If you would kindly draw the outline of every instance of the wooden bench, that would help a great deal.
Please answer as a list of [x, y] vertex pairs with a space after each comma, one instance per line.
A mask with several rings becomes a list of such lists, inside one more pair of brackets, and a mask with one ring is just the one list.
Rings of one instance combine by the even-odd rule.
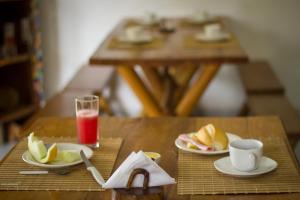
[[[95, 68], [88, 66], [84, 66], [76, 73], [74, 77], [67, 85], [64, 90], [60, 92], [53, 97], [47, 101], [46, 105], [42, 108], [28, 120], [25, 124], [25, 128], [30, 126], [37, 118], [42, 117], [46, 117], [57, 116], [62, 117], [75, 116], [75, 105], [74, 101], [76, 97], [91, 94], [95, 94], [102, 97], [101, 90], [108, 84], [113, 75], [113, 70], [110, 68]], [[112, 113], [105, 99], [101, 97], [100, 100], [100, 110], [104, 111], [111, 115]]]
[[240, 76], [245, 88], [247, 94], [283, 94], [284, 92], [284, 88], [280, 81], [272, 69], [272, 68], [268, 62], [264, 61], [255, 61], [238, 67], [239, 73], [240, 71]]
[[79, 69], [79, 70], [72, 79], [66, 86], [64, 90], [92, 90], [96, 91], [101, 90], [105, 87], [105, 85], [109, 83], [110, 79], [113, 77], [114, 71], [111, 67], [105, 67], [101, 68], [89, 66], [83, 66], [83, 67]]
[[248, 99], [248, 103], [249, 115], [259, 116], [266, 115], [276, 115], [280, 116], [281, 119], [286, 130], [288, 136], [292, 145], [292, 146], [296, 143], [299, 138], [300, 140], [300, 116], [299, 114], [284, 95], [250, 95]]

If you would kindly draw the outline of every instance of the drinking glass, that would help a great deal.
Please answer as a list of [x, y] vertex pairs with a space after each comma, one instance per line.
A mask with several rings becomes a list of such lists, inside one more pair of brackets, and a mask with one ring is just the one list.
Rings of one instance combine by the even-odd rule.
[[99, 104], [99, 97], [94, 95], [86, 95], [82, 97], [80, 97], [75, 99], [76, 114], [77, 128], [78, 142], [94, 148], [98, 148], [99, 146], [99, 137], [98, 126]]

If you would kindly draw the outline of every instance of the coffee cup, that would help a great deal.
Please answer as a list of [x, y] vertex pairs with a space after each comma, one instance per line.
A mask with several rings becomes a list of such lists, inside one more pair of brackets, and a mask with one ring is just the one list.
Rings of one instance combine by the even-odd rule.
[[210, 24], [205, 26], [204, 27], [204, 32], [206, 36], [211, 37], [215, 37], [219, 36], [222, 30], [220, 24]]
[[232, 141], [229, 145], [229, 149], [230, 159], [232, 166], [236, 169], [240, 171], [246, 172], [251, 171], [257, 169], [260, 163], [263, 153], [263, 144], [261, 141], [253, 139], [241, 139], [243, 140], [238, 140]]
[[139, 26], [133, 26], [126, 28], [125, 32], [126, 36], [129, 40], [134, 40], [140, 38], [144, 33], [143, 27]]

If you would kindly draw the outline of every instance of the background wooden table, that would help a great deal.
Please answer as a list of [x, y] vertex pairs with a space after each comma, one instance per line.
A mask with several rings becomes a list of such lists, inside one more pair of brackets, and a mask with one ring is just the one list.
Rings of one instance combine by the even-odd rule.
[[[174, 144], [174, 142], [178, 135], [185, 132], [194, 131], [198, 129], [202, 126], [208, 123], [212, 123], [220, 127], [229, 132], [235, 133], [242, 136], [250, 132], [259, 132], [269, 134], [276, 136], [281, 136], [288, 147], [289, 144], [280, 120], [276, 117], [252, 117], [244, 118], [240, 117], [234, 118], [183, 118], [165, 117], [163, 118], [101, 118], [101, 137], [120, 137], [124, 138], [124, 142], [120, 150], [114, 169], [116, 169], [132, 151], [142, 150], [159, 152], [162, 156], [161, 165], [171, 176], [177, 178], [177, 161], [178, 151]], [[110, 199], [111, 191], [109, 190], [103, 192], [64, 192], [42, 191], [0, 191], [0, 199], [69, 199]], [[76, 136], [75, 118], [39, 118], [23, 135], [27, 135], [30, 131], [34, 131], [38, 136]], [[222, 195], [205, 195], [202, 199], [238, 199], [242, 200], [255, 199], [259, 200], [276, 199], [300, 199], [300, 193], [295, 193], [291, 194], [280, 194]], [[166, 199], [190, 199], [191, 195], [177, 195], [177, 185], [165, 186], [165, 195]], [[289, 146], [290, 154], [289, 156], [294, 156]]]
[[[120, 76], [124, 78], [140, 100], [144, 107], [145, 113], [149, 116], [174, 115], [183, 116], [189, 115], [210, 82], [216, 74], [222, 63], [245, 63], [248, 59], [247, 55], [234, 35], [229, 46], [226, 42], [206, 43], [199, 45], [197, 41], [193, 41], [195, 34], [202, 30], [202, 25], [197, 26], [193, 25], [187, 26], [182, 24], [185, 20], [181, 18], [166, 19], [175, 25], [176, 31], [173, 33], [161, 33], [158, 26], [145, 27], [153, 36], [161, 42], [155, 47], [143, 47], [143, 45], [132, 45], [132, 48], [112, 48], [111, 44], [116, 38], [124, 33], [124, 29], [133, 24], [138, 24], [138, 19], [125, 19], [118, 24], [95, 52], [90, 59], [90, 63], [94, 65], [106, 65], [115, 66]], [[150, 91], [139, 75], [135, 72], [134, 68], [137, 64], [140, 66], [146, 78], [150, 84]], [[218, 18], [215, 23], [221, 24], [224, 29], [230, 31], [223, 18]], [[188, 46], [187, 41], [190, 37], [192, 39], [192, 43], [197, 45]], [[194, 83], [189, 87], [190, 80], [195, 76], [197, 76]], [[159, 67], [167, 67], [163, 70], [158, 70]]]

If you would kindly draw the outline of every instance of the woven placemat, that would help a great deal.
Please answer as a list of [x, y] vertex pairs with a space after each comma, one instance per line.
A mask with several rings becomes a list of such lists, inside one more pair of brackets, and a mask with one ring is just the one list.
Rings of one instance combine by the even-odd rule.
[[278, 167], [276, 170], [264, 175], [248, 178], [239, 178], [225, 175], [217, 171], [213, 166], [214, 161], [228, 155], [216, 156], [205, 156], [179, 151], [178, 166], [178, 194], [237, 194], [260, 193], [283, 193], [300, 192], [300, 177], [296, 167], [288, 151], [287, 147], [282, 138], [277, 137], [270, 137], [266, 138], [258, 138], [264, 142], [264, 155], [278, 161]]
[[108, 48], [113, 49], [118, 49], [135, 50], [139, 50], [144, 49], [142, 50], [148, 49], [159, 48], [162, 46], [162, 42], [161, 38], [159, 38], [155, 37], [151, 42], [141, 43], [131, 44], [131, 43], [119, 41], [119, 39], [115, 37], [109, 41]]
[[[43, 175], [20, 175], [18, 171], [25, 170], [41, 170], [42, 168], [29, 165], [22, 160], [22, 155], [27, 149], [27, 140], [23, 138], [16, 146], [0, 166], [0, 190], [34, 190], [77, 191], [103, 191], [104, 189], [96, 183], [89, 171], [87, 171], [85, 165], [81, 164], [71, 167], [71, 173], [64, 175], [58, 175], [53, 172]], [[106, 181], [110, 176], [122, 142], [122, 138], [101, 138], [101, 146], [99, 150], [95, 150], [91, 161], [101, 173]], [[55, 138], [41, 138], [45, 143], [62, 142], [76, 142], [76, 138]]]
[[212, 42], [208, 42], [197, 40], [195, 37], [195, 35], [187, 35], [184, 39], [184, 46], [187, 48], [224, 48], [233, 47], [238, 45], [238, 41], [233, 35], [230, 39], [221, 41]]

